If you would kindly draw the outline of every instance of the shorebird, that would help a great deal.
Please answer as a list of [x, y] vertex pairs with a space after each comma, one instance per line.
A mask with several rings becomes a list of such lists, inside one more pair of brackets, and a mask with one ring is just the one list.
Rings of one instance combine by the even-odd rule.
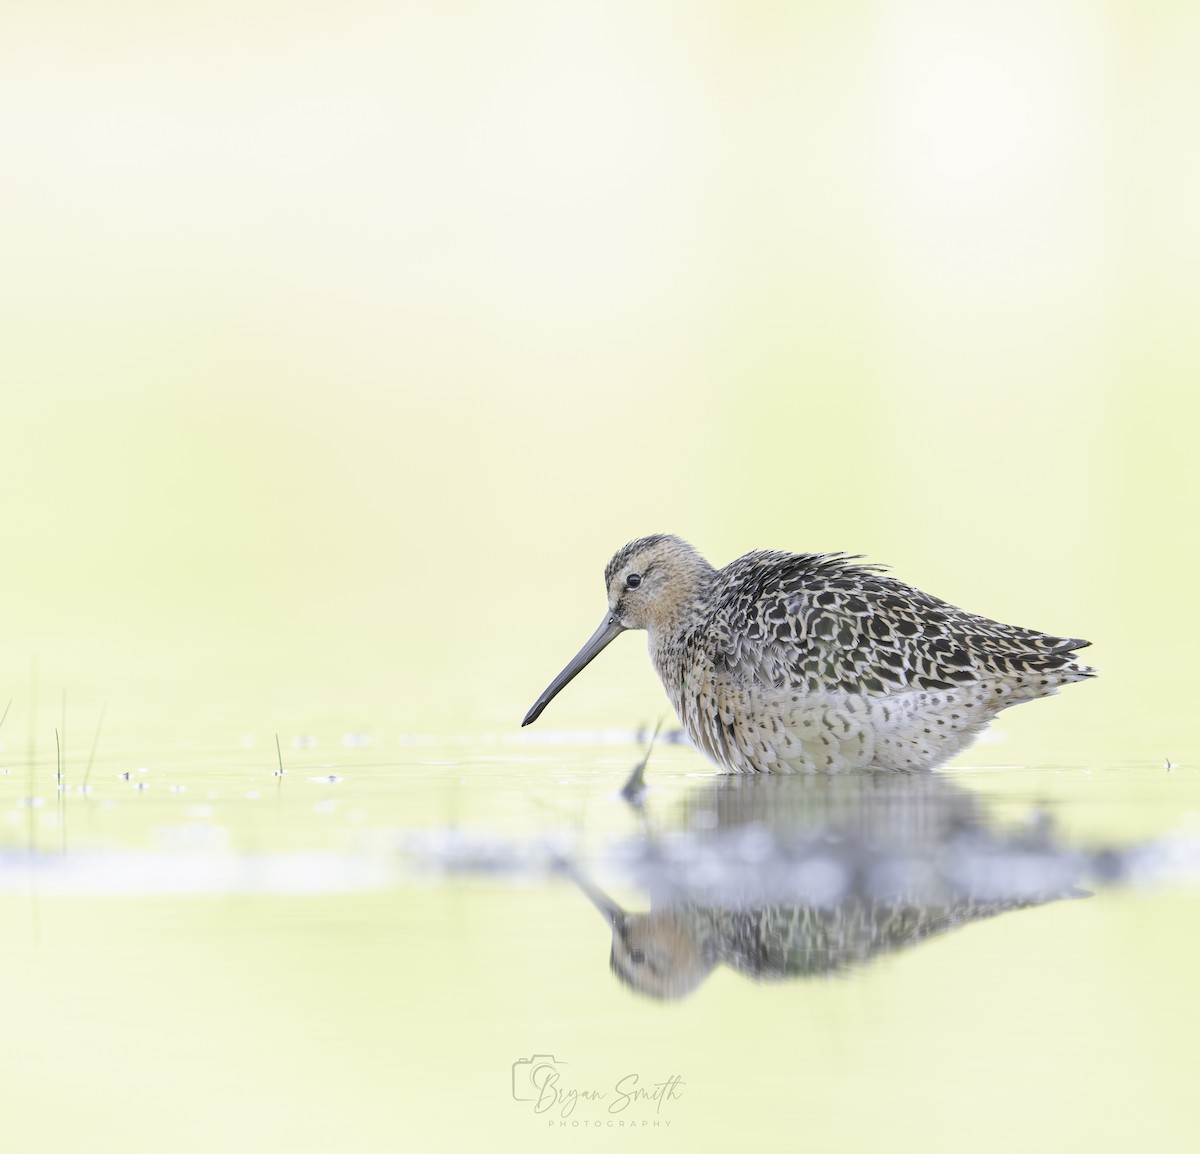
[[656, 534], [630, 542], [613, 556], [604, 571], [609, 607], [599, 628], [541, 695], [521, 723], [531, 725], [563, 687], [622, 631], [646, 629], [651, 659], [689, 740], [723, 770], [746, 773], [838, 772], [862, 768], [915, 771], [933, 768], [964, 749], [1001, 709], [1055, 692], [1061, 685], [1091, 677], [1095, 670], [1077, 663], [1075, 651], [1090, 643], [1000, 623], [959, 609], [894, 578], [856, 556], [754, 551], [717, 570], [682, 538]]

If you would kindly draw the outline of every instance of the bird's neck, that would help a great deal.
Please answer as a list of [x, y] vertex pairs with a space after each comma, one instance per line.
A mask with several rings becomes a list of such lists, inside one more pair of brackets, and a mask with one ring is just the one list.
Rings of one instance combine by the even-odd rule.
[[698, 571], [692, 580], [680, 586], [676, 595], [648, 628], [648, 646], [653, 663], [667, 687], [679, 683], [677, 674], [690, 638], [701, 628], [711, 610], [710, 591], [717, 572], [709, 568], [706, 573]]
[[679, 642], [701, 625], [711, 607], [710, 598], [711, 588], [717, 572], [705, 564], [703, 569], [697, 568], [689, 574], [687, 580], [677, 580], [673, 586], [673, 596], [660, 606], [655, 618], [648, 627], [651, 648]]

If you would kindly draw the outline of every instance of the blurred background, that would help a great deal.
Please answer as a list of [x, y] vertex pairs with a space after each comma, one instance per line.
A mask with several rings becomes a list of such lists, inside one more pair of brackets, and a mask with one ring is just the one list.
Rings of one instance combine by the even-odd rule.
[[[1196, 836], [1195, 644], [1200, 484], [1194, 450], [1200, 400], [1200, 6], [1192, 0], [897, 0], [863, 3], [292, 0], [95, 4], [53, 1], [0, 7], [0, 712], [0, 946], [7, 982], [0, 1146], [16, 1151], [119, 1151], [528, 1149], [543, 1126], [510, 1097], [513, 1061], [553, 1053], [579, 1073], [683, 1074], [691, 1095], [659, 1149], [735, 1148], [754, 1130], [797, 1128], [816, 1151], [1174, 1150], [1195, 1119], [1195, 888], [1125, 889], [987, 921], [838, 981], [755, 984], [725, 969], [685, 1007], [639, 1001], [608, 973], [609, 929], [566, 880], [519, 873], [520, 856], [552, 835], [593, 850], [640, 828], [613, 793], [639, 754], [630, 734], [670, 709], [637, 637], [621, 638], [523, 734], [524, 711], [601, 620], [604, 562], [633, 536], [675, 531], [720, 565], [751, 549], [849, 550], [970, 611], [1092, 641], [1101, 678], [1007, 714], [945, 779], [1024, 830], [1048, 800], [1065, 835], [1096, 845]], [[517, 846], [517, 875], [396, 878], [415, 830], [436, 846]], [[662, 746], [651, 761], [651, 819], [661, 826], [709, 768], [690, 749]], [[270, 889], [271, 871], [293, 850], [304, 867]]]
[[[601, 617], [603, 563], [626, 539], [656, 530], [684, 534], [718, 565], [752, 548], [859, 551], [945, 599], [999, 619], [1093, 639], [1103, 679], [1011, 719], [1041, 741], [1062, 727], [1084, 760], [1119, 733], [1160, 760], [1189, 744], [1198, 482], [1193, 454], [1200, 364], [1200, 11], [1193, 3], [1070, 2], [739, 3], [284, 4], [8, 5], [0, 19], [0, 100], [5, 176], [0, 188], [0, 489], [4, 502], [0, 697], [14, 699], [3, 737], [48, 729], [66, 691], [69, 735], [89, 727], [105, 702], [110, 739], [353, 724], [383, 731], [507, 731]], [[555, 727], [650, 722], [667, 704], [634, 638], [613, 647], [545, 718]]]

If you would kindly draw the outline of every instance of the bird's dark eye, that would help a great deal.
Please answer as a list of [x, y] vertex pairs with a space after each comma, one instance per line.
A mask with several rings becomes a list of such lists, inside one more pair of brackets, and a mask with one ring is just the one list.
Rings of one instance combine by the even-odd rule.
[[642, 580], [642, 576], [636, 573], [630, 573], [626, 579], [626, 587], [630, 589], [638, 588]]
[[630, 951], [630, 960], [635, 964], [641, 965], [645, 960], [645, 955], [643, 950], [635, 948]]

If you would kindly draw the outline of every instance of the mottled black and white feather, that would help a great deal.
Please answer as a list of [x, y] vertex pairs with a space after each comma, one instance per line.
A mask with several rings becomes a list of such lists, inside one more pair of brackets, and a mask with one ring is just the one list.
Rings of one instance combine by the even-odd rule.
[[1061, 685], [1087, 678], [1095, 671], [1078, 663], [1075, 652], [1090, 643], [1002, 623], [963, 610], [908, 585], [855, 555], [753, 551], [717, 571], [689, 543], [667, 534], [632, 541], [615, 554], [604, 571], [610, 609], [605, 624], [526, 716], [528, 724], [572, 677], [623, 629], [646, 629], [652, 660], [690, 740], [717, 764], [736, 773], [834, 772], [865, 767], [912, 771], [933, 767], [962, 750], [1003, 707], [1055, 693]]
[[1089, 676], [1092, 671], [1074, 665], [1074, 651], [1090, 644], [1085, 640], [1055, 637], [968, 613], [885, 574], [882, 566], [858, 564], [859, 558], [842, 554], [792, 554], [762, 551], [747, 554], [720, 571], [712, 589], [713, 611], [703, 628], [718, 667], [742, 671], [766, 686], [798, 688], [810, 693], [826, 690], [881, 696], [911, 690], [951, 690], [997, 676], [1026, 675], [1035, 684], [1043, 673], [1047, 684]]

